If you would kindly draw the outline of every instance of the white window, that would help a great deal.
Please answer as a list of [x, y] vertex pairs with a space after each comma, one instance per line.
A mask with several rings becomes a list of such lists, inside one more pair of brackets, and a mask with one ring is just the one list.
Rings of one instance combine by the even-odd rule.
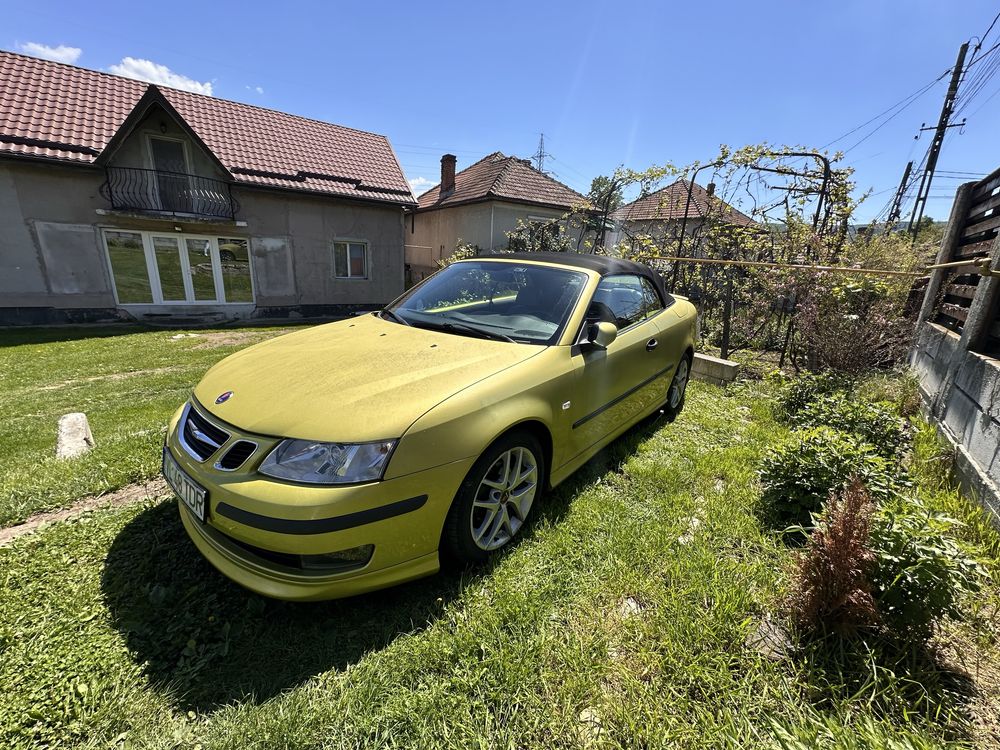
[[103, 233], [118, 304], [215, 304], [252, 303], [254, 299], [253, 283], [248, 239], [244, 237], [226, 237], [106, 229]]
[[368, 278], [368, 243], [357, 241], [336, 241], [334, 245], [334, 274], [336, 278], [359, 278], [364, 279]]

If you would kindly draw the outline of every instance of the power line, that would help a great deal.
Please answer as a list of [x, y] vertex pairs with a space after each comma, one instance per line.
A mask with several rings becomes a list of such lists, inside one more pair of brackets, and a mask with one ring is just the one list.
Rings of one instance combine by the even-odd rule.
[[882, 127], [897, 116], [952, 71], [950, 67], [935, 79], [865, 122], [857, 126], [835, 139], [820, 147], [820, 151], [825, 149], [899, 108], [899, 109], [870, 133], [843, 152], [845, 153], [856, 147]]
[[982, 43], [989, 35], [995, 25], [1000, 18], [1000, 12], [994, 17], [994, 18], [987, 30], [980, 39], [979, 43], [975, 49], [973, 59], [975, 59], [975, 55], [981, 47]]

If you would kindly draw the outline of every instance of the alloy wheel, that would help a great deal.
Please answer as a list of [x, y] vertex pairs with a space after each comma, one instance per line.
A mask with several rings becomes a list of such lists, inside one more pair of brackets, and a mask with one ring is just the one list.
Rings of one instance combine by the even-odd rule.
[[538, 480], [537, 460], [529, 449], [519, 446], [505, 451], [493, 462], [478, 486], [472, 507], [470, 522], [473, 541], [483, 551], [493, 551], [507, 544], [519, 531], [526, 521], [537, 492]]
[[686, 387], [689, 377], [689, 362], [687, 357], [683, 357], [680, 362], [674, 377], [672, 381], [668, 397], [668, 404], [671, 409], [676, 409], [683, 400]]

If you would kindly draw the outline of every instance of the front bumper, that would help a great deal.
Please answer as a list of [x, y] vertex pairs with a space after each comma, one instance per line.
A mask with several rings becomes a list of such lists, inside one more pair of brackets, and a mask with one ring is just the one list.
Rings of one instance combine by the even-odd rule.
[[[214, 468], [212, 460], [198, 461], [183, 448], [178, 436], [179, 411], [171, 421], [166, 447], [184, 472], [208, 491], [206, 521], [202, 522], [180, 502], [182, 523], [197, 548], [220, 572], [241, 585], [260, 594], [281, 599], [306, 601], [347, 597], [435, 573], [439, 568], [438, 547], [447, 511], [474, 459], [464, 460], [380, 482], [334, 487], [301, 485], [268, 478], [254, 471], [269, 449], [266, 438], [244, 434], [226, 425], [233, 434], [231, 441], [250, 438], [261, 443], [262, 450], [238, 471], [226, 472]], [[363, 546], [374, 545], [372, 556], [363, 567], [337, 572], [298, 569], [266, 557], [268, 552], [284, 555], [322, 555]]]

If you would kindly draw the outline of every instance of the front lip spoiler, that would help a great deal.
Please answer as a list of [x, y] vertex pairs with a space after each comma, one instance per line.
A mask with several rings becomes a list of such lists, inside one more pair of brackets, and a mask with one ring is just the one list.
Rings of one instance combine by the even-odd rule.
[[319, 519], [305, 520], [276, 518], [255, 513], [221, 502], [215, 507], [215, 512], [241, 524], [263, 530], [282, 534], [299, 535], [324, 534], [348, 529], [387, 519], [414, 511], [422, 507], [428, 501], [428, 495], [424, 494], [378, 507], [343, 515]]

